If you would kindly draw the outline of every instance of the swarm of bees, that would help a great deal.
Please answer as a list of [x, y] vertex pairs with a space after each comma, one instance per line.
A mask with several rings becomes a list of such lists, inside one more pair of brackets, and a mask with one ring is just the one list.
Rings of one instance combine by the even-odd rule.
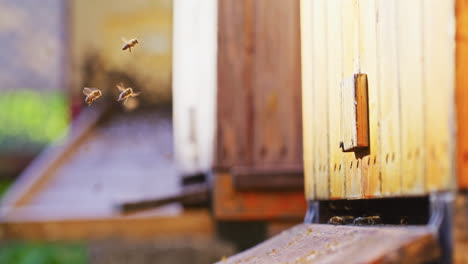
[[[117, 101], [123, 101], [123, 104], [125, 104], [129, 98], [139, 96], [140, 92], [135, 93], [131, 87], [127, 87], [127, 88], [122, 84], [124, 83], [118, 83], [116, 86], [120, 93], [118, 98]], [[83, 88], [83, 93], [86, 97], [85, 98], [85, 103], [89, 106], [91, 106], [93, 102], [103, 95], [102, 94], [102, 93], [99, 89], [95, 88], [90, 88], [87, 87]], [[131, 48], [135, 46], [139, 43], [137, 39], [132, 39], [128, 41], [126, 41], [123, 37], [122, 40], [125, 43], [121, 50], [127, 50], [128, 48], [129, 52], [131, 52]]]

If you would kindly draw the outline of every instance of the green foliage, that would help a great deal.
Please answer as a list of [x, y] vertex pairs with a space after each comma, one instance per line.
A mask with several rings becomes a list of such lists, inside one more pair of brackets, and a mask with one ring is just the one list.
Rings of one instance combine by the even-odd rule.
[[83, 264], [88, 263], [88, 257], [84, 245], [80, 244], [69, 244], [47, 243], [23, 243], [16, 242], [0, 246], [0, 264]]
[[54, 92], [41, 92], [29, 90], [18, 90], [14, 91], [3, 92], [0, 96], [0, 130], [0, 152], [25, 151], [36, 151], [64, 134], [68, 124], [68, 109], [66, 97], [62, 93]]

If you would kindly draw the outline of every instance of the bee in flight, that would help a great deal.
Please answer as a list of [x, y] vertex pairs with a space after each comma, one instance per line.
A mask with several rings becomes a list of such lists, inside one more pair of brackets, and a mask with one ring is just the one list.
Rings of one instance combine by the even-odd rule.
[[137, 39], [132, 39], [127, 41], [126, 39], [122, 37], [122, 41], [125, 43], [122, 48], [122, 50], [124, 50], [128, 49], [130, 53], [131, 52], [131, 48], [135, 46], [139, 43]]
[[90, 88], [85, 87], [83, 90], [83, 94], [86, 96], [85, 101], [86, 104], [88, 104], [88, 106], [92, 105], [93, 102], [97, 99], [102, 96], [102, 92], [98, 89]]
[[137, 96], [141, 93], [140, 92], [136, 93], [134, 93], [132, 88], [129, 87], [127, 88], [126, 89], [122, 83], [120, 83], [116, 85], [120, 93], [120, 94], [117, 101], [124, 101], [123, 103], [125, 104], [128, 99], [128, 98]]

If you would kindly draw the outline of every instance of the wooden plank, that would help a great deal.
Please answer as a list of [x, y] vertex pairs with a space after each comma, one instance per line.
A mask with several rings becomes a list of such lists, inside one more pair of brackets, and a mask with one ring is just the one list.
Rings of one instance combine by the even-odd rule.
[[329, 95], [328, 98], [328, 124], [330, 156], [329, 164], [330, 172], [330, 198], [337, 199], [345, 197], [345, 167], [343, 153], [339, 146], [341, 138], [341, 132], [340, 109], [336, 107], [340, 105], [340, 83], [343, 78], [343, 55], [341, 51], [343, 50], [342, 33], [342, 21], [341, 10], [342, 0], [329, 0], [327, 3], [327, 23], [328, 55], [328, 67], [327, 71]]
[[314, 162], [315, 147], [314, 144], [315, 133], [314, 126], [314, 114], [313, 77], [313, 26], [312, 1], [308, 0], [301, 0], [300, 4], [301, 34], [301, 52], [302, 86], [302, 106], [303, 128], [303, 145], [304, 173], [305, 195], [307, 199], [312, 200], [315, 198], [315, 187], [316, 183], [315, 179]]
[[[359, 71], [358, 52], [357, 48], [359, 44], [358, 37], [358, 32], [357, 28], [358, 24], [357, 6], [357, 2], [353, 0], [342, 1], [342, 7], [341, 12], [343, 17], [342, 20], [342, 29], [343, 53], [342, 57], [343, 61], [343, 80], [352, 76]], [[362, 189], [361, 168], [359, 167], [360, 163], [354, 153], [344, 153], [345, 161], [345, 180], [346, 198], [358, 198], [362, 197]]]
[[466, 73], [466, 69], [468, 69], [468, 2], [460, 0], [456, 0], [456, 5], [456, 97], [457, 147], [457, 164], [458, 186], [462, 189], [468, 189], [468, 137], [466, 136], [468, 133], [468, 76]]
[[302, 167], [288, 167], [290, 168], [282, 167], [273, 169], [241, 167], [234, 167], [231, 171], [233, 178], [235, 190], [240, 191], [303, 191], [304, 185], [304, 171]]
[[349, 78], [341, 81], [341, 112], [342, 134], [342, 140], [340, 144], [343, 151], [346, 152], [354, 152], [367, 149], [369, 145], [368, 124], [368, 102], [367, 79], [366, 74], [355, 74]]
[[314, 63], [313, 70], [314, 78], [313, 83], [314, 113], [315, 143], [315, 152], [314, 156], [316, 187], [316, 197], [319, 199], [329, 199], [329, 173], [330, 169], [329, 164], [328, 115], [328, 94], [327, 71], [327, 49], [328, 51], [327, 29], [326, 25], [327, 21], [327, 8], [325, 0], [313, 1], [313, 12], [312, 16], [313, 22], [313, 57]]
[[127, 239], [148, 239], [158, 237], [178, 236], [201, 237], [209, 237], [213, 236], [215, 231], [214, 224], [209, 212], [205, 210], [195, 210], [182, 213], [176, 216], [163, 216], [141, 217], [142, 216], [85, 219], [34, 221], [36, 220], [10, 221], [2, 221], [0, 224], [2, 239], [19, 239], [55, 241], [93, 239], [108, 239], [112, 238]]
[[426, 187], [428, 191], [455, 189], [454, 165], [453, 160], [455, 131], [453, 126], [454, 118], [454, 11], [454, 5], [453, 1], [428, 0], [423, 2], [423, 12], [424, 42], [423, 46], [424, 54], [424, 92], [425, 132], [425, 144], [427, 148], [426, 163], [427, 168], [426, 173]]
[[402, 189], [401, 193], [405, 195], [415, 195], [424, 193], [424, 163], [425, 143], [424, 119], [423, 74], [423, 28], [422, 23], [423, 16], [422, 1], [420, 0], [410, 2], [402, 0], [396, 1], [397, 9], [397, 42], [398, 70], [400, 92], [401, 142], [401, 161]]
[[381, 159], [379, 156], [380, 136], [379, 131], [379, 79], [377, 48], [377, 30], [376, 1], [360, 1], [360, 47], [359, 51], [360, 55], [360, 72], [367, 74], [369, 103], [369, 123], [370, 143], [369, 154], [362, 159], [362, 179], [364, 196], [370, 198], [380, 196], [381, 191], [380, 170], [380, 165]]
[[468, 194], [465, 192], [461, 192], [456, 195], [454, 210], [454, 252], [454, 263], [459, 264], [468, 263], [468, 254], [465, 253], [468, 252], [468, 222], [465, 220], [468, 219]]
[[253, 50], [251, 35], [252, 17], [251, 2], [247, 0], [238, 1], [220, 0], [218, 4], [218, 57], [217, 64], [218, 70], [217, 87], [217, 121], [215, 167], [221, 169], [228, 169], [233, 165], [248, 165], [252, 164], [253, 103], [251, 81], [251, 58]]
[[252, 78], [254, 113], [253, 161], [256, 167], [271, 167], [278, 168], [282, 166], [301, 166], [303, 162], [302, 151], [302, 117], [300, 101], [301, 96], [300, 49], [299, 1], [267, 0], [257, 0], [253, 2], [253, 14], [254, 20], [253, 25], [255, 49], [253, 56]]
[[294, 220], [298, 220], [303, 219], [307, 206], [303, 192], [284, 192], [280, 195], [276, 192], [260, 192], [256, 191], [240, 192], [234, 190], [232, 176], [225, 173], [216, 173], [214, 181], [214, 192], [213, 196], [214, 204], [214, 214], [216, 219], [221, 220], [285, 220], [289, 219]]
[[246, 251], [220, 261], [218, 263], [297, 263], [342, 263], [344, 259], [348, 263], [372, 263], [376, 264], [391, 263], [427, 263], [433, 261], [437, 261], [440, 253], [436, 236], [427, 227], [362, 227], [302, 224], [300, 224]]
[[217, 55], [217, 0], [187, 2], [183, 0], [174, 0], [173, 5], [173, 24], [172, 79], [172, 99], [173, 111], [174, 143], [175, 157], [182, 175], [192, 175], [212, 169], [213, 158], [215, 126], [216, 84], [217, 67], [216, 63]]
[[379, 119], [381, 140], [380, 145], [381, 168], [382, 194], [384, 196], [397, 195], [401, 193], [401, 179], [400, 162], [401, 158], [400, 143], [400, 109], [398, 73], [397, 48], [396, 21], [396, 10], [395, 1], [378, 0], [378, 16], [377, 31], [378, 29], [379, 69], [380, 118]]

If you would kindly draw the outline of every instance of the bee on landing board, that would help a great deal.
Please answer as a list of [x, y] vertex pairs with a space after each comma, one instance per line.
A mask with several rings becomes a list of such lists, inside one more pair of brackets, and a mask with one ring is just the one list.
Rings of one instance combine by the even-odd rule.
[[119, 89], [120, 94], [117, 101], [124, 101], [123, 103], [125, 104], [128, 99], [128, 98], [137, 96], [141, 93], [139, 92], [137, 93], [133, 92], [133, 89], [129, 87], [127, 88], [126, 89], [122, 83], [120, 83], [115, 86]]
[[92, 105], [93, 102], [97, 99], [102, 96], [102, 92], [98, 89], [93, 88], [89, 88], [85, 87], [84, 89], [83, 87], [83, 93], [86, 97], [85, 98], [85, 103], [89, 105], [88, 106]]
[[122, 48], [122, 50], [124, 50], [128, 49], [130, 53], [131, 52], [131, 48], [135, 46], [139, 43], [137, 39], [132, 39], [127, 41], [126, 39], [122, 37], [122, 41], [125, 43]]

